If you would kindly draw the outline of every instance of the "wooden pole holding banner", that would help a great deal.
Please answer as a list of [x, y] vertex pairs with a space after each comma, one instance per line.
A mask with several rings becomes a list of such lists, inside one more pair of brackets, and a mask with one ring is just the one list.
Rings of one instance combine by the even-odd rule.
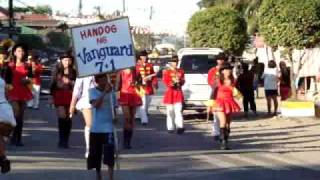
[[[115, 159], [116, 169], [119, 170], [120, 170], [120, 160], [119, 162], [120, 156], [120, 152], [119, 141], [117, 133], [117, 129], [115, 125], [116, 122], [114, 121], [118, 121], [116, 119], [116, 114], [114, 105], [113, 96], [113, 87], [112, 90], [110, 94], [110, 100], [112, 111], [112, 118], [114, 122], [113, 121], [113, 125], [114, 123], [113, 128], [114, 141], [115, 147]], [[107, 74], [108, 82], [111, 83], [111, 79], [110, 74]]]

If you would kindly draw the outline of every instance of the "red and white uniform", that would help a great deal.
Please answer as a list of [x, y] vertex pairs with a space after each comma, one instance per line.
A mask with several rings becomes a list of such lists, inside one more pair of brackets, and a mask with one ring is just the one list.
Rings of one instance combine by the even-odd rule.
[[[216, 65], [216, 67], [211, 68], [208, 73], [208, 77], [207, 80], [210, 87], [218, 86], [219, 78], [219, 69]], [[212, 125], [212, 134], [215, 136], [219, 136], [220, 134], [220, 123], [218, 118], [214, 113], [214, 119]], [[214, 97], [213, 91], [210, 98], [213, 99]]]
[[[163, 71], [163, 81], [166, 87], [167, 88], [165, 92], [163, 101], [166, 106], [167, 112], [167, 129], [170, 131], [174, 130], [175, 128], [179, 129], [183, 128], [183, 127], [182, 104], [184, 100], [183, 92], [181, 87], [182, 87], [185, 81], [184, 76], [184, 71], [181, 69], [169, 69]], [[179, 86], [174, 86], [175, 82], [178, 82]]]
[[[183, 93], [181, 87], [184, 83], [185, 82], [184, 75], [184, 71], [181, 69], [174, 70], [168, 69], [170, 70], [164, 70], [163, 75], [163, 81], [166, 87], [167, 87], [166, 91], [164, 95], [164, 99], [163, 100], [164, 104], [172, 104], [181, 103], [185, 100], [184, 99]], [[178, 80], [181, 86], [179, 88], [175, 88], [173, 85], [173, 83], [177, 80]]]
[[219, 71], [218, 67], [214, 67], [210, 69], [208, 73], [208, 79], [207, 77], [208, 84], [212, 87], [216, 81], [219, 75]]
[[140, 76], [142, 80], [141, 85], [139, 88], [140, 94], [142, 101], [142, 106], [140, 106], [137, 110], [137, 117], [141, 117], [141, 123], [148, 123], [148, 116], [147, 116], [150, 104], [152, 99], [152, 95], [154, 94], [154, 88], [157, 88], [157, 79], [154, 71], [153, 66], [151, 63], [147, 63], [141, 64], [143, 63], [137, 63], [136, 68], [136, 72], [138, 76]]
[[219, 83], [217, 93], [216, 101], [217, 107], [217, 111], [223, 112], [228, 115], [240, 111], [240, 107], [234, 99], [234, 95], [233, 93], [235, 88], [237, 88], [234, 85], [228, 86]]
[[9, 101], [26, 101], [24, 102], [31, 100], [33, 96], [31, 91], [29, 87], [28, 86], [21, 83], [23, 79], [29, 78], [28, 77], [29, 71], [27, 65], [25, 64], [20, 65], [22, 66], [16, 66], [15, 63], [10, 63], [9, 66], [11, 69], [13, 77], [12, 80], [12, 84], [13, 88], [8, 92], [8, 97]]
[[120, 96], [118, 101], [120, 106], [140, 106], [142, 103], [140, 96], [137, 94], [135, 85], [136, 81], [136, 75], [135, 71], [129, 70], [131, 71], [123, 70], [119, 72], [120, 74], [120, 88], [119, 86]]
[[144, 89], [144, 93], [147, 95], [153, 95], [154, 93], [154, 87], [157, 87], [157, 78], [156, 78], [153, 66], [151, 63], [147, 63], [143, 64], [141, 63], [137, 63], [136, 67], [136, 71], [137, 75], [140, 75], [142, 79], [151, 75], [155, 75], [154, 76], [147, 80], [143, 82], [143, 84], [142, 88]]
[[31, 66], [32, 70], [32, 89], [33, 99], [28, 102], [28, 107], [39, 108], [40, 91], [41, 87], [41, 80], [40, 76], [43, 70], [43, 66], [39, 63], [37, 63], [33, 65], [32, 64], [28, 65]]

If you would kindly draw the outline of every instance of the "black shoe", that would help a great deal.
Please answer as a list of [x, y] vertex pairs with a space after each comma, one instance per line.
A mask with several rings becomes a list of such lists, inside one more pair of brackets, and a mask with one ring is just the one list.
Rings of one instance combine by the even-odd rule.
[[147, 126], [149, 124], [147, 123], [142, 123], [142, 126]]
[[167, 132], [170, 134], [174, 133], [176, 131], [172, 130], [168, 130]]
[[1, 163], [0, 161], [1, 171], [2, 174], [8, 173], [11, 169], [11, 164], [9, 160], [8, 159], [4, 159], [4, 161], [3, 159]]
[[178, 128], [177, 130], [177, 134], [183, 134], [185, 130], [184, 128]]
[[229, 150], [229, 148], [227, 144], [227, 141], [223, 140], [222, 141], [220, 147], [221, 150]]

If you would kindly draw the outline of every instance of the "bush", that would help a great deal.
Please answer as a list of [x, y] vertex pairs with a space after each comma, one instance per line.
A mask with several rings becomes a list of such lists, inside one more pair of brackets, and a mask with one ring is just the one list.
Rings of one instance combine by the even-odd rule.
[[228, 52], [232, 54], [240, 55], [243, 51], [248, 40], [248, 37], [246, 29], [247, 28], [247, 24], [245, 20], [241, 15], [241, 13], [231, 8], [227, 7], [219, 7], [215, 6], [198, 12], [193, 15], [189, 22], [188, 27], [188, 32], [190, 36], [191, 42], [191, 46], [196, 47], [210, 47], [221, 48]]

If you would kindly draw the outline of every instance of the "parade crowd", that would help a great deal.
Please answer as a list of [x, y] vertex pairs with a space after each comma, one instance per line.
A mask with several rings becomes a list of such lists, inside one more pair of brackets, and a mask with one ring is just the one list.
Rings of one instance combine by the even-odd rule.
[[[162, 81], [166, 88], [163, 99], [163, 103], [166, 107], [166, 122], [168, 133], [176, 133], [180, 135], [185, 132], [183, 116], [183, 106], [184, 98], [182, 88], [185, 82], [184, 70], [177, 67], [179, 58], [175, 55], [170, 59], [166, 68], [159, 72], [155, 72], [152, 64], [148, 62], [148, 54], [145, 50], [137, 54], [137, 62], [134, 68], [125, 69], [117, 72], [86, 77], [78, 78], [72, 53], [68, 52], [62, 54], [57, 65], [52, 70], [52, 82], [50, 88], [52, 100], [56, 110], [58, 126], [58, 148], [69, 148], [69, 139], [72, 127], [72, 118], [76, 111], [80, 111], [85, 122], [84, 135], [86, 146], [87, 169], [96, 169], [98, 179], [102, 179], [101, 162], [108, 166], [108, 179], [113, 179], [117, 141], [114, 124], [117, 120], [117, 108], [121, 107], [123, 118], [122, 143], [124, 149], [131, 149], [136, 119], [141, 119], [142, 126], [147, 126], [150, 119], [149, 108], [152, 97], [158, 89], [159, 74], [162, 73]], [[265, 69], [259, 67], [256, 59], [249, 70], [249, 64], [242, 63], [240, 76], [235, 77], [233, 70], [235, 68], [228, 62], [226, 54], [220, 53], [217, 57], [217, 66], [211, 68], [208, 74], [208, 82], [212, 91], [207, 104], [209, 112], [213, 114], [213, 131], [214, 139], [218, 141], [222, 150], [229, 150], [228, 141], [231, 131], [232, 115], [241, 109], [236, 99], [241, 96], [243, 103], [244, 114], [247, 118], [249, 114], [249, 105], [254, 114], [258, 116], [255, 101], [255, 91], [262, 83], [264, 86], [269, 115], [277, 115], [278, 102], [277, 98], [279, 87], [282, 101], [290, 97], [290, 73], [284, 62], [280, 62], [280, 72], [274, 60], [270, 61]], [[5, 147], [5, 139], [10, 138], [11, 145], [18, 146], [24, 146], [22, 139], [22, 134], [24, 119], [24, 112], [27, 107], [38, 109], [41, 83], [40, 75], [43, 69], [39, 61], [39, 56], [33, 52], [29, 54], [27, 48], [22, 44], [17, 44], [9, 51], [5, 48], [1, 48], [0, 67], [1, 71], [0, 86], [0, 159], [1, 172], [6, 173], [10, 171], [10, 161], [6, 158]], [[274, 108], [271, 112], [272, 101]]]

